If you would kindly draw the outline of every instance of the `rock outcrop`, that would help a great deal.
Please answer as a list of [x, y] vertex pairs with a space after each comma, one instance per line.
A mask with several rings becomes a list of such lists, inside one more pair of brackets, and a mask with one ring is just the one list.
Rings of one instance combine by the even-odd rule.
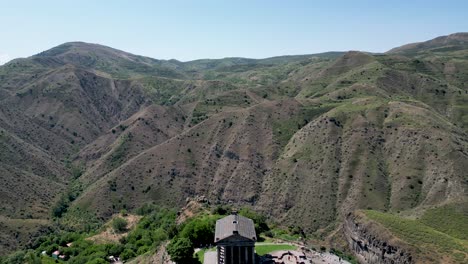
[[414, 263], [416, 262], [410, 252], [406, 248], [406, 244], [404, 247], [401, 241], [397, 241], [386, 231], [376, 226], [376, 224], [371, 222], [366, 221], [360, 217], [359, 213], [349, 213], [346, 218], [343, 225], [343, 229], [350, 248], [358, 259], [360, 263], [376, 264], [405, 263]]

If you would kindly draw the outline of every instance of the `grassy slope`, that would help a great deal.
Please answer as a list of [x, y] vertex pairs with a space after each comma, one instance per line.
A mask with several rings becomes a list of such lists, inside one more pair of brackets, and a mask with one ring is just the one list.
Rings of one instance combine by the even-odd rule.
[[463, 240], [468, 240], [468, 203], [457, 204], [447, 205], [432, 209], [427, 210], [418, 221], [434, 229], [447, 234], [453, 237]]
[[[465, 239], [456, 238], [462, 236], [466, 236], [466, 230], [462, 230], [468, 220], [468, 216], [451, 213], [445, 216], [449, 223], [440, 220], [440, 211], [452, 210], [443, 208], [440, 209], [433, 209], [424, 214], [421, 220], [406, 219], [392, 214], [368, 210], [365, 213], [367, 217], [385, 226], [392, 234], [418, 249], [420, 254], [427, 254], [439, 256], [450, 259], [458, 263], [464, 263], [468, 258], [468, 241]], [[454, 233], [451, 229], [447, 227], [454, 223], [462, 223], [462, 229], [455, 233], [456, 237], [449, 235]], [[444, 233], [445, 229], [449, 233]], [[436, 228], [430, 227], [435, 226]], [[437, 225], [442, 224], [442, 226]]]

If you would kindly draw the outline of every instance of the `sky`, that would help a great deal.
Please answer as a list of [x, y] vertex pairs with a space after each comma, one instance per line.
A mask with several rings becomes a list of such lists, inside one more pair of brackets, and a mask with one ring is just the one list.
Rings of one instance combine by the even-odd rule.
[[207, 1], [203, 0], [129, 1], [86, 0], [74, 1], [69, 0], [51, 1], [0, 0], [0, 64], [14, 58], [30, 56], [66, 42], [79, 41], [101, 44], [140, 55], [161, 59], [177, 59], [183, 61], [206, 58], [240, 57], [259, 58], [283, 55], [308, 54], [330, 51], [357, 50], [375, 52], [384, 52], [394, 47], [413, 42], [424, 41], [438, 36], [468, 31], [468, 1], [395, 0], [391, 1], [369, 0], [340, 1], [288, 0], [217, 0]]

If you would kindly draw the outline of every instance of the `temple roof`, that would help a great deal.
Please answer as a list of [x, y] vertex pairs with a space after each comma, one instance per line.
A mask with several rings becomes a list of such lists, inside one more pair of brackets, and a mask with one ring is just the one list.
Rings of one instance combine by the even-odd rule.
[[256, 235], [254, 223], [251, 219], [238, 215], [230, 215], [216, 221], [216, 225], [215, 238], [215, 242], [218, 242], [229, 237], [236, 235], [243, 237], [249, 240], [256, 241]]

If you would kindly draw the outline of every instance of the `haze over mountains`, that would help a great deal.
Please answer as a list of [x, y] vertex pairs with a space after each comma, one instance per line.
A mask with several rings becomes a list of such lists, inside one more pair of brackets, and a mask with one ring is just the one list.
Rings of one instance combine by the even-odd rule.
[[[450, 207], [462, 215], [467, 214], [468, 128], [468, 33], [458, 33], [423, 42], [397, 47], [381, 55], [355, 51], [277, 57], [262, 59], [231, 58], [182, 62], [174, 60], [160, 60], [135, 55], [100, 45], [77, 42], [66, 43], [28, 58], [14, 60], [0, 67], [0, 174], [3, 182], [0, 186], [0, 253], [5, 253], [25, 244], [52, 225], [51, 209], [63, 204], [59, 214], [75, 228], [85, 228], [84, 222], [100, 221], [123, 209], [132, 210], [148, 202], [180, 208], [188, 197], [204, 196], [212, 203], [247, 205], [286, 225], [298, 226], [306, 233], [321, 239], [339, 239], [345, 217], [359, 209], [375, 210], [412, 218], [423, 215], [427, 210]], [[467, 258], [466, 237], [461, 237], [464, 248], [462, 261]], [[442, 252], [447, 261], [460, 261]]]

